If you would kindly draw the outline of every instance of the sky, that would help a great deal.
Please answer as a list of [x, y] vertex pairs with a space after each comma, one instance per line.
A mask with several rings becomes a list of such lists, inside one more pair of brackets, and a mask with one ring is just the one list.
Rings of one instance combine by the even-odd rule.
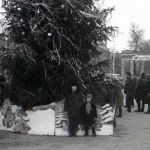
[[[107, 47], [111, 49], [114, 48], [115, 50], [116, 51], [121, 52], [122, 50], [129, 49], [128, 45], [129, 35], [129, 30], [131, 26], [131, 23], [134, 23], [139, 25], [139, 27], [145, 31], [144, 35], [144, 39], [146, 40], [150, 39], [150, 0], [99, 0], [100, 5], [103, 2], [102, 8], [113, 7], [115, 6], [115, 12], [114, 10], [110, 19], [109, 17], [108, 23], [111, 25], [119, 27], [119, 33], [110, 43], [109, 41]], [[0, 2], [0, 7], [1, 5], [1, 0]], [[1, 19], [1, 15], [0, 17]]]
[[123, 51], [121, 50], [129, 49], [128, 44], [129, 36], [129, 32], [131, 25], [131, 23], [134, 23], [139, 25], [140, 29], [142, 29], [145, 31], [144, 34], [144, 39], [146, 40], [150, 39], [150, 0], [103, 0], [103, 3], [102, 8], [113, 7], [115, 6], [115, 10], [112, 14], [111, 18], [109, 19], [109, 23], [112, 25], [119, 27], [119, 32], [118, 36], [114, 38], [114, 43], [113, 41], [108, 43], [108, 48], [112, 49], [114, 47], [115, 50], [119, 52]]

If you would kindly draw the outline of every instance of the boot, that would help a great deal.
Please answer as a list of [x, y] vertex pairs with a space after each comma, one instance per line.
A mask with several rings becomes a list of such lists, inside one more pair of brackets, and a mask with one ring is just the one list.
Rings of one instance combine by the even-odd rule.
[[146, 114], [150, 114], [150, 104], [148, 104], [148, 108], [147, 112], [144, 113]]
[[144, 107], [145, 105], [143, 101], [142, 102], [142, 107], [140, 111], [143, 112], [144, 112]]
[[119, 107], [119, 115], [116, 117], [122, 117], [122, 109], [123, 108]]
[[131, 106], [128, 106], [128, 110], [127, 108], [128, 112], [131, 112]]
[[92, 127], [93, 138], [94, 137], [96, 137], [95, 127]]
[[88, 136], [88, 127], [85, 127], [85, 134], [83, 135], [84, 137]]

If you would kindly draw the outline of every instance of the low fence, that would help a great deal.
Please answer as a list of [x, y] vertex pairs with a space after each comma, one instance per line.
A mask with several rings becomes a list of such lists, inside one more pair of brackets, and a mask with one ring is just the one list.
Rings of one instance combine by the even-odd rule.
[[[63, 110], [64, 106], [64, 101], [62, 101], [54, 103], [47, 105], [45, 105], [34, 107], [32, 111], [24, 111], [19, 107], [15, 105], [11, 105], [11, 103], [10, 99], [5, 99], [4, 104], [1, 109], [0, 114], [0, 130], [10, 131], [18, 133], [28, 134], [43, 135], [67, 136], [68, 136], [68, 124], [69, 126], [68, 119], [66, 113], [65, 114]], [[95, 123], [96, 130], [96, 134], [99, 135], [113, 135], [113, 125], [115, 110], [108, 104], [106, 104], [106, 105], [102, 107], [98, 105], [97, 106], [97, 111], [98, 117]], [[77, 128], [77, 135], [80, 136], [84, 134], [84, 128], [82, 124], [79, 124]], [[88, 133], [92, 135], [91, 131]]]

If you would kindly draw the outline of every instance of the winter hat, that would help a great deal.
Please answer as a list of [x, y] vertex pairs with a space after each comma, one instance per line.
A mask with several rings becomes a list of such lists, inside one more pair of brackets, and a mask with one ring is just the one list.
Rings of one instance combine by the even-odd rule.
[[73, 82], [72, 81], [71, 86], [77, 86], [78, 88], [78, 86], [77, 82]]
[[93, 97], [91, 93], [89, 93], [85, 96], [88, 97], [90, 97], [92, 100], [92, 96]]
[[113, 80], [117, 80], [118, 82], [119, 78], [116, 76], [114, 76]]
[[131, 76], [131, 72], [126, 72], [126, 76], [127, 75]]

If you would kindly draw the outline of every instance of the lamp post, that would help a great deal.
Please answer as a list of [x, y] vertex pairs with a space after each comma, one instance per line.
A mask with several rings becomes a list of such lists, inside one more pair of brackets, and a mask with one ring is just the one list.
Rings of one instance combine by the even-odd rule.
[[115, 48], [112, 48], [112, 52], [111, 50], [112, 56], [112, 72], [114, 75], [115, 71]]

